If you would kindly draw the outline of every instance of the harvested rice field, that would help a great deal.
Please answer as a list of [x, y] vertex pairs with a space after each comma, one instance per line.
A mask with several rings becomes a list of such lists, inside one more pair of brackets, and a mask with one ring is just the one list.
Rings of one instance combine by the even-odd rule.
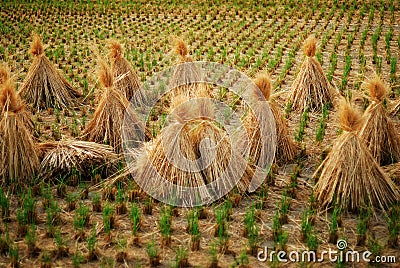
[[231, 1], [92, 1], [83, 1], [1, 1], [0, 9], [0, 267], [361, 267], [400, 267], [400, 1], [372, 1]]

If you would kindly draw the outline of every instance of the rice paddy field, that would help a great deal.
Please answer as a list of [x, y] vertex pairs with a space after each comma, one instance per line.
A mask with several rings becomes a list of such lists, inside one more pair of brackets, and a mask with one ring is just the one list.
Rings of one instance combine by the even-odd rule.
[[[0, 139], [0, 213], [0, 267], [371, 267], [400, 267], [400, 66], [400, 1], [290, 1], [139, 1], [88, 1], [0, 1], [0, 102], [1, 106]], [[117, 61], [127, 60], [137, 75], [130, 77], [141, 84], [163, 70], [182, 62], [199, 61], [217, 62], [236, 69], [255, 81], [269, 103], [277, 125], [277, 149], [275, 161], [261, 186], [254, 192], [242, 191], [239, 186], [212, 204], [194, 208], [170, 206], [156, 200], [141, 190], [130, 174], [121, 147], [121, 122], [128, 107], [129, 91], [120, 91]], [[146, 125], [146, 140], [155, 146], [164, 132], [160, 118], [168, 114], [178, 92], [161, 100]], [[214, 87], [206, 95], [239, 110], [243, 105], [233, 92]], [[359, 252], [360, 261], [328, 257], [328, 250], [343, 252]], [[213, 165], [210, 172], [190, 177], [176, 171], [171, 174], [191, 182], [221, 172]], [[210, 123], [209, 129], [200, 132], [205, 138], [211, 131], [217, 140], [224, 141], [224, 129]], [[135, 162], [134, 170], [141, 180], [148, 180], [145, 167]], [[183, 144], [197, 144], [192, 128]], [[285, 251], [288, 262], [281, 261], [273, 251]], [[222, 164], [227, 153], [222, 150], [215, 162]], [[292, 250], [301, 254], [298, 261], [289, 260]], [[304, 251], [317, 254], [311, 259], [301, 259]], [[156, 161], [164, 155], [149, 147]], [[252, 134], [252, 120], [243, 118]], [[369, 251], [369, 262], [362, 259], [362, 253]], [[249, 173], [256, 166], [249, 160]], [[257, 147], [253, 156], [262, 157]], [[255, 143], [264, 137], [254, 135]], [[194, 159], [200, 153], [193, 148]]]

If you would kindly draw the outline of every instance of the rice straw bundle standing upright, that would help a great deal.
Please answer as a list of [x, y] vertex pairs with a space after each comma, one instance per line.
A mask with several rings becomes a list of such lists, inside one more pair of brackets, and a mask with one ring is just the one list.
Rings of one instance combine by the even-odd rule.
[[[190, 127], [187, 123], [187, 116], [190, 111], [183, 107], [177, 107], [171, 106], [171, 110], [175, 112], [171, 119], [171, 123], [162, 129], [158, 136], [155, 139], [144, 144], [142, 148], [134, 153], [134, 163], [128, 167], [130, 172], [135, 174], [136, 179], [143, 190], [149, 193], [154, 193], [159, 198], [169, 201], [169, 195], [182, 199], [186, 205], [191, 205], [196, 204], [197, 200], [192, 199], [181, 190], [181, 187], [189, 187], [195, 189], [205, 185], [205, 183], [196, 160], [198, 157], [195, 150], [196, 145], [190, 131]], [[209, 199], [209, 193], [206, 191], [199, 191], [199, 200], [204, 199]], [[175, 191], [168, 183], [177, 186]], [[176, 101], [172, 104], [179, 105], [181, 101]]]
[[[117, 153], [123, 152], [122, 133], [134, 142], [140, 142], [145, 139], [145, 135], [149, 135], [149, 131], [143, 132], [145, 128], [142, 124], [137, 115], [124, 95], [120, 90], [116, 90], [113, 83], [113, 76], [109, 68], [104, 61], [100, 61], [100, 68], [99, 73], [100, 81], [104, 88], [104, 89], [92, 119], [85, 130], [83, 135], [87, 140], [100, 143], [105, 143], [111, 145]], [[124, 126], [124, 120], [129, 120], [130, 122]], [[123, 131], [123, 125], [125, 128]]]
[[25, 124], [25, 107], [22, 101], [16, 93], [14, 84], [12, 80], [7, 80], [0, 88], [0, 104], [3, 110], [0, 123], [0, 174], [1, 184], [7, 186], [17, 187], [28, 184], [32, 181], [39, 166], [39, 162], [31, 132], [28, 129]]
[[336, 197], [336, 201], [340, 207], [352, 210], [357, 210], [363, 207], [372, 206], [384, 209], [400, 199], [400, 193], [394, 184], [381, 169], [364, 142], [357, 134], [362, 122], [360, 114], [354, 110], [347, 102], [342, 101], [339, 112], [339, 118], [344, 132], [338, 137], [329, 154], [316, 171], [313, 178], [319, 178], [315, 186], [316, 199], [321, 207], [328, 207], [333, 205]]
[[329, 81], [325, 75], [321, 65], [315, 57], [316, 47], [316, 39], [312, 36], [304, 41], [303, 49], [306, 56], [305, 62], [303, 62], [299, 72], [292, 86], [292, 92], [290, 97], [290, 101], [293, 110], [303, 111], [308, 107], [310, 111], [321, 111], [325, 104], [332, 103], [334, 96]]
[[[36, 132], [35, 131], [34, 124], [31, 113], [25, 108], [26, 106], [24, 102], [17, 96], [15, 97], [19, 100], [17, 102], [21, 104], [22, 109], [16, 114], [19, 118], [19, 120], [23, 122], [28, 131], [32, 133]], [[8, 93], [4, 95], [3, 96], [2, 98], [6, 98], [12, 94], [9, 92], [14, 90], [14, 86], [12, 81], [8, 79], [10, 79], [10, 73], [8, 67], [5, 65], [1, 65], [0, 68], [0, 87], [4, 86], [6, 91], [8, 90]], [[5, 110], [5, 108], [3, 104], [0, 108], [0, 116], [2, 115]], [[1, 101], [2, 104], [7, 103], [5, 99]], [[18, 93], [13, 93], [14, 96]]]
[[170, 87], [174, 89], [172, 92], [174, 97], [175, 96], [180, 94], [184, 94], [191, 97], [195, 96], [199, 90], [202, 90], [208, 86], [204, 83], [199, 83], [201, 77], [201, 73], [197, 66], [193, 63], [193, 59], [188, 55], [188, 49], [186, 43], [181, 40], [177, 40], [175, 44], [175, 51], [178, 55], [178, 64], [175, 68], [173, 75], [170, 82]]
[[[256, 96], [258, 103], [262, 102], [265, 99], [268, 103], [275, 120], [277, 139], [277, 143], [276, 158], [278, 162], [284, 162], [292, 161], [296, 156], [297, 150], [297, 146], [291, 138], [286, 120], [280, 111], [276, 103], [271, 98], [271, 81], [269, 75], [266, 73], [259, 73], [254, 81], [254, 82], [263, 95], [263, 97], [259, 96]], [[262, 147], [261, 135], [257, 119], [254, 115], [250, 114], [245, 121], [246, 129], [251, 133], [250, 142], [251, 140], [250, 155], [255, 165], [257, 163], [260, 157], [267, 157], [262, 154], [266, 151]], [[261, 115], [266, 113], [258, 110], [264, 108], [260, 105], [255, 107], [253, 112]], [[268, 120], [265, 117], [263, 120]]]
[[77, 98], [81, 96], [81, 94], [73, 88], [69, 82], [64, 78], [44, 54], [44, 48], [41, 40], [38, 35], [34, 35], [30, 53], [34, 56], [34, 60], [26, 76], [19, 94], [25, 98], [28, 103], [32, 104], [35, 110], [45, 109], [51, 107], [62, 109], [68, 108], [72, 104], [77, 104]]
[[121, 90], [125, 95], [130, 102], [133, 96], [133, 103], [140, 105], [144, 102], [144, 94], [141, 89], [140, 81], [138, 77], [131, 64], [124, 57], [124, 51], [122, 46], [119, 42], [115, 40], [111, 40], [109, 43], [110, 49], [109, 57], [111, 60], [111, 68], [114, 78], [114, 85], [117, 90]]
[[387, 111], [384, 105], [383, 101], [386, 96], [387, 92], [386, 86], [384, 84], [379, 78], [375, 78], [368, 81], [367, 82], [371, 103], [366, 110], [364, 114], [364, 124], [360, 131], [360, 137], [364, 140], [372, 154], [381, 165], [391, 164], [400, 160], [400, 137], [394, 126], [394, 124], [387, 114]]

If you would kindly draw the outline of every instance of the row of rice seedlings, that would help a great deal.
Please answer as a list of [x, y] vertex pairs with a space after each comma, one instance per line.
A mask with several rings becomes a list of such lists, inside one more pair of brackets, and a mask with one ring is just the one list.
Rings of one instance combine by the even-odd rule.
[[259, 237], [258, 228], [256, 220], [256, 208], [254, 203], [252, 203], [250, 207], [246, 210], [246, 212], [243, 223], [244, 223], [243, 236], [247, 238], [248, 240], [249, 249], [249, 253], [253, 256], [257, 256], [258, 250]]
[[322, 112], [322, 114], [319, 120], [319, 124], [316, 133], [316, 141], [318, 142], [322, 142], [324, 138], [326, 129], [327, 121], [329, 118], [329, 114], [328, 105], [324, 105]]
[[[341, 83], [339, 87], [339, 90], [342, 92], [347, 88], [348, 78], [351, 68], [352, 56], [350, 55], [346, 55], [345, 58], [345, 65], [342, 78], [341, 81]], [[345, 94], [348, 99], [351, 100], [351, 93], [350, 89], [348, 89]]]
[[332, 214], [329, 226], [329, 240], [328, 238], [329, 243], [334, 244], [336, 244], [339, 236], [338, 232], [338, 228], [341, 227], [342, 223], [342, 219], [341, 217], [342, 213], [342, 209], [338, 208], [340, 207], [335, 203]]
[[305, 129], [307, 125], [309, 109], [307, 107], [302, 114], [301, 119], [300, 117], [300, 122], [298, 131], [296, 135], [295, 136], [295, 140], [299, 142], [302, 142], [306, 133], [305, 134]]
[[200, 239], [199, 220], [199, 211], [194, 209], [189, 211], [187, 215], [187, 219], [188, 223], [187, 230], [191, 237], [190, 238], [190, 246], [192, 251], [198, 251], [200, 248]]
[[356, 230], [357, 238], [357, 246], [364, 246], [366, 241], [370, 218], [372, 213], [371, 208], [366, 207], [368, 208], [360, 208]]

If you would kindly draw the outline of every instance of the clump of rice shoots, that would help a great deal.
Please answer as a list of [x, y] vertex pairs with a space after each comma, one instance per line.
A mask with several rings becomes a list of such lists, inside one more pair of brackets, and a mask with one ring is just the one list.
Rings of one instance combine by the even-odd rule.
[[115, 40], [111, 40], [109, 43], [110, 50], [109, 57], [111, 60], [111, 70], [113, 74], [114, 78], [114, 86], [117, 90], [121, 90], [125, 95], [127, 99], [131, 101], [136, 105], [141, 105], [144, 101], [145, 96], [141, 89], [141, 84], [139, 79], [131, 64], [129, 62], [124, 56], [124, 51], [122, 46], [119, 42]]
[[39, 110], [46, 109], [50, 107], [61, 109], [68, 109], [69, 106], [77, 103], [77, 98], [81, 96], [81, 94], [73, 88], [71, 84], [66, 80], [45, 55], [41, 39], [38, 35], [34, 35], [30, 53], [34, 56], [34, 60], [26, 76], [19, 93], [29, 104], [32, 104], [35, 110]]
[[[256, 103], [262, 103], [262, 101], [267, 101], [275, 120], [277, 139], [276, 159], [278, 163], [285, 163], [293, 160], [297, 154], [297, 144], [291, 139], [287, 122], [275, 102], [271, 98], [271, 81], [269, 75], [266, 73], [259, 73], [254, 81], [255, 84], [263, 95], [264, 96], [256, 96], [257, 100]], [[250, 134], [250, 151], [249, 155], [253, 163], [257, 164], [260, 157], [266, 158], [263, 154], [266, 150], [262, 148], [261, 132], [257, 118], [253, 114], [249, 114], [245, 120], [245, 124], [246, 128]], [[264, 113], [258, 109], [263, 109], [262, 104], [254, 107], [253, 112], [263, 116]], [[265, 117], [259, 120], [267, 120]]]
[[339, 115], [339, 119], [344, 132], [338, 138], [335, 142], [330, 152], [318, 168], [313, 177], [318, 180], [315, 186], [315, 193], [317, 201], [321, 207], [329, 207], [334, 205], [335, 197], [339, 207], [353, 211], [357, 211], [359, 208], [371, 206], [383, 209], [390, 207], [393, 203], [398, 201], [400, 197], [399, 192], [395, 185], [387, 176], [380, 167], [362, 139], [357, 134], [362, 124], [362, 120], [361, 115], [350, 106], [347, 102], [343, 101], [340, 106]]
[[109, 173], [111, 169], [115, 171], [113, 163], [117, 158], [112, 147], [106, 145], [93, 142], [83, 141], [69, 139], [67, 140], [63, 140], [56, 142], [47, 142], [39, 145], [39, 150], [43, 152], [43, 159], [40, 165], [39, 176], [44, 179], [48, 180], [49, 179], [61, 177], [66, 177], [70, 175], [73, 170], [85, 177], [91, 177], [92, 167], [106, 167]]
[[366, 82], [369, 92], [371, 102], [364, 113], [364, 124], [360, 131], [360, 137], [364, 140], [372, 154], [381, 165], [385, 165], [400, 161], [400, 137], [391, 119], [388, 117], [384, 102], [387, 92], [387, 89], [384, 83], [378, 78], [374, 78]]
[[[83, 136], [86, 140], [95, 142], [108, 144], [113, 147], [116, 153], [122, 153], [123, 149], [122, 134], [134, 143], [143, 141], [147, 137], [149, 137], [150, 133], [142, 124], [133, 108], [125, 96], [120, 90], [116, 90], [114, 86], [114, 79], [110, 69], [104, 61], [100, 61], [100, 66], [99, 75], [100, 81], [104, 88], [92, 119], [85, 130]], [[129, 124], [126, 122], [124, 126], [124, 120], [129, 120]]]
[[208, 86], [205, 83], [197, 82], [201, 80], [201, 73], [197, 66], [193, 62], [192, 57], [188, 55], [188, 50], [187, 46], [185, 42], [181, 40], [176, 40], [175, 45], [175, 51], [178, 56], [178, 64], [175, 68], [170, 83], [170, 87], [173, 88], [172, 95], [174, 96], [184, 94], [190, 97], [196, 96], [197, 92], [202, 90]]
[[290, 101], [292, 109], [298, 111], [303, 111], [307, 108], [311, 111], [322, 111], [324, 105], [332, 103], [334, 96], [331, 86], [319, 62], [315, 57], [316, 47], [316, 41], [315, 37], [311, 36], [304, 41], [303, 49], [306, 57], [292, 86], [292, 92], [290, 97]]
[[0, 104], [3, 111], [1, 116], [0, 127], [0, 179], [3, 186], [19, 187], [31, 183], [39, 167], [39, 159], [37, 155], [35, 146], [32, 135], [28, 128], [25, 124], [26, 120], [25, 108], [24, 104], [16, 92], [14, 84], [12, 80], [7, 80], [0, 88]]

